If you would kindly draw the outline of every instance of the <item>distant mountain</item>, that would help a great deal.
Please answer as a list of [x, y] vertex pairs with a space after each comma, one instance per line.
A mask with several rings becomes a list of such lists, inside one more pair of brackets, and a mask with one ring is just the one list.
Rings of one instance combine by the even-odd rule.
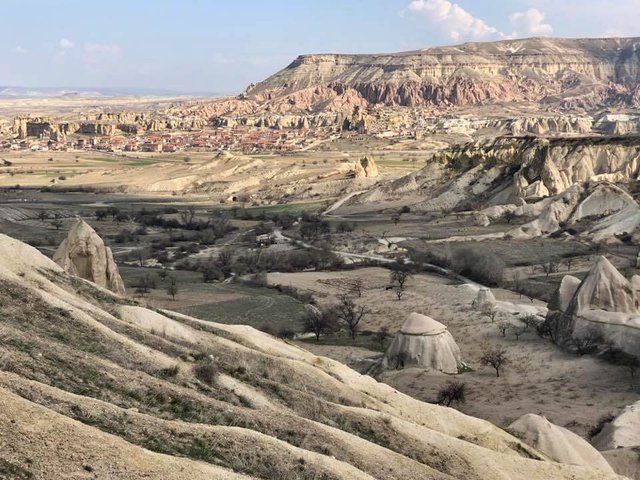
[[511, 102], [527, 102], [559, 107], [566, 110], [581, 109], [587, 110], [614, 105], [640, 107], [640, 38], [576, 39], [533, 38], [486, 43], [468, 43], [458, 46], [434, 48], [394, 54], [367, 54], [363, 55], [323, 54], [301, 55], [284, 69], [256, 85], [250, 86], [242, 98], [271, 105], [274, 111], [291, 110], [291, 104], [301, 110], [329, 108], [335, 104], [372, 105], [378, 104], [394, 106], [459, 106]]
[[74, 88], [70, 87], [34, 87], [0, 86], [0, 99], [41, 98], [54, 98], [67, 97], [90, 98], [98, 97], [103, 98], [129, 96], [208, 96], [213, 97], [222, 95], [222, 93], [208, 92], [180, 92], [164, 89], [126, 88], [113, 88], [91, 87]]

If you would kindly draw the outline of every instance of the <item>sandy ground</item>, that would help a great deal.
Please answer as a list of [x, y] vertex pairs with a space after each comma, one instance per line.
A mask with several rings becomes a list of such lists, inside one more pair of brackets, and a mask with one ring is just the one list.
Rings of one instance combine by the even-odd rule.
[[[349, 279], [362, 278], [366, 288], [359, 302], [371, 311], [362, 324], [362, 330], [376, 330], [385, 324], [392, 332], [397, 331], [409, 313], [415, 311], [432, 317], [447, 326], [461, 348], [463, 359], [473, 370], [457, 377], [467, 385], [467, 401], [459, 410], [505, 427], [524, 413], [544, 414], [549, 420], [584, 436], [600, 417], [637, 400], [639, 390], [631, 388], [629, 376], [624, 370], [589, 356], [580, 357], [562, 351], [547, 340], [540, 339], [535, 332], [526, 332], [518, 341], [512, 333], [503, 338], [496, 325], [504, 320], [520, 325], [516, 317], [502, 312], [494, 322], [471, 309], [474, 294], [470, 289], [435, 275], [417, 275], [409, 280], [407, 292], [401, 301], [383, 288], [388, 284], [388, 271], [379, 267], [347, 272], [312, 272], [269, 275], [270, 282], [296, 286], [314, 293], [320, 303], [329, 304], [335, 301], [335, 296], [344, 291]], [[452, 377], [436, 372], [413, 368], [383, 373], [381, 380], [421, 400], [433, 401], [439, 389]], [[305, 348], [353, 365], [365, 358], [380, 355], [361, 348], [305, 344]], [[493, 370], [480, 364], [479, 360], [483, 350], [487, 345], [499, 345], [507, 350], [510, 362], [499, 379]], [[497, 289], [494, 293], [497, 299], [530, 305], [529, 300], [511, 292]]]

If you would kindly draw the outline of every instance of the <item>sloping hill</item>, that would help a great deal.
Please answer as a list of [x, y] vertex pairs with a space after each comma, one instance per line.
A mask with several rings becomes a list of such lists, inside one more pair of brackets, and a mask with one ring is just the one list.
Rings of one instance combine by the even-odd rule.
[[591, 479], [616, 478], [582, 468], [554, 463], [493, 425], [446, 408], [421, 403], [329, 359], [319, 357], [248, 327], [213, 324], [175, 313], [147, 310], [88, 282], [69, 276], [34, 248], [0, 234], [0, 477], [45, 479], [54, 478], [216, 478], [341, 479]]

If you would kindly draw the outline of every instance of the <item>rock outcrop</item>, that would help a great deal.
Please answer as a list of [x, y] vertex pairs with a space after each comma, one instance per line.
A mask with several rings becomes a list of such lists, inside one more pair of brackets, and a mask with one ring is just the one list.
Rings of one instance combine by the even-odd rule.
[[[636, 54], [640, 45], [640, 40], [635, 38], [569, 40], [546, 38], [534, 38], [488, 43], [468, 43], [456, 46], [434, 48], [395, 54], [365, 55], [314, 54], [300, 56], [284, 69], [265, 80], [249, 88], [244, 94], [246, 99], [272, 102], [314, 89], [327, 88], [340, 92], [351, 92], [371, 104], [397, 105], [412, 107], [429, 105], [440, 106], [457, 106], [518, 101], [555, 103], [566, 109], [589, 109], [601, 105], [624, 103], [632, 105], [635, 101], [634, 93], [639, 81], [637, 74], [640, 60]], [[577, 95], [581, 88], [588, 85], [589, 89]]]
[[496, 308], [496, 301], [495, 297], [489, 288], [481, 287], [478, 291], [477, 295], [473, 302], [472, 307], [477, 310], [481, 312], [488, 312]]
[[573, 338], [596, 332], [603, 340], [630, 355], [640, 357], [640, 299], [633, 285], [604, 257], [600, 257], [576, 288], [576, 278], [568, 276], [564, 278], [550, 303], [546, 323], [554, 338], [558, 343], [570, 345]]
[[377, 177], [379, 173], [377, 166], [375, 162], [371, 157], [366, 156], [354, 162], [354, 174], [355, 178], [373, 178]]
[[427, 316], [415, 312], [410, 314], [387, 349], [381, 362], [373, 368], [374, 373], [387, 369], [394, 369], [407, 368], [413, 366], [437, 370], [445, 373], [456, 374], [463, 365], [461, 358], [460, 350], [451, 334], [444, 325]]
[[533, 414], [525, 414], [510, 425], [507, 430], [526, 443], [540, 451], [552, 460], [560, 463], [585, 466], [613, 474], [613, 469], [599, 452], [585, 440], [569, 430], [551, 423], [544, 417]]
[[599, 450], [609, 450], [627, 447], [640, 447], [640, 401], [624, 408], [624, 410], [610, 422], [605, 424], [602, 429], [592, 440], [592, 444]]
[[102, 239], [84, 220], [78, 219], [69, 232], [68, 236], [60, 245], [54, 254], [53, 260], [67, 272], [72, 275], [80, 277], [95, 283], [100, 286], [119, 294], [125, 294], [124, 283], [119, 273], [110, 248], [106, 247]]

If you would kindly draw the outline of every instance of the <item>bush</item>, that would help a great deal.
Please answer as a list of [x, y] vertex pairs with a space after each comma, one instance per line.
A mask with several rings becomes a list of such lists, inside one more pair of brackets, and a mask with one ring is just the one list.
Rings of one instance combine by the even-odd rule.
[[462, 382], [453, 380], [448, 382], [445, 386], [438, 391], [438, 395], [435, 403], [449, 407], [454, 402], [459, 404], [465, 402], [465, 391], [466, 385]]
[[605, 425], [611, 422], [615, 417], [613, 414], [609, 413], [609, 414], [601, 416], [598, 421], [597, 424], [592, 427], [588, 432], [589, 439], [593, 438], [601, 432]]
[[501, 282], [505, 265], [503, 260], [495, 254], [479, 247], [464, 247], [458, 249], [453, 253], [452, 260], [452, 267], [455, 272], [476, 281], [489, 285], [496, 285]]
[[209, 385], [214, 384], [216, 378], [219, 372], [217, 365], [211, 360], [207, 360], [194, 365], [194, 373], [197, 379]]

